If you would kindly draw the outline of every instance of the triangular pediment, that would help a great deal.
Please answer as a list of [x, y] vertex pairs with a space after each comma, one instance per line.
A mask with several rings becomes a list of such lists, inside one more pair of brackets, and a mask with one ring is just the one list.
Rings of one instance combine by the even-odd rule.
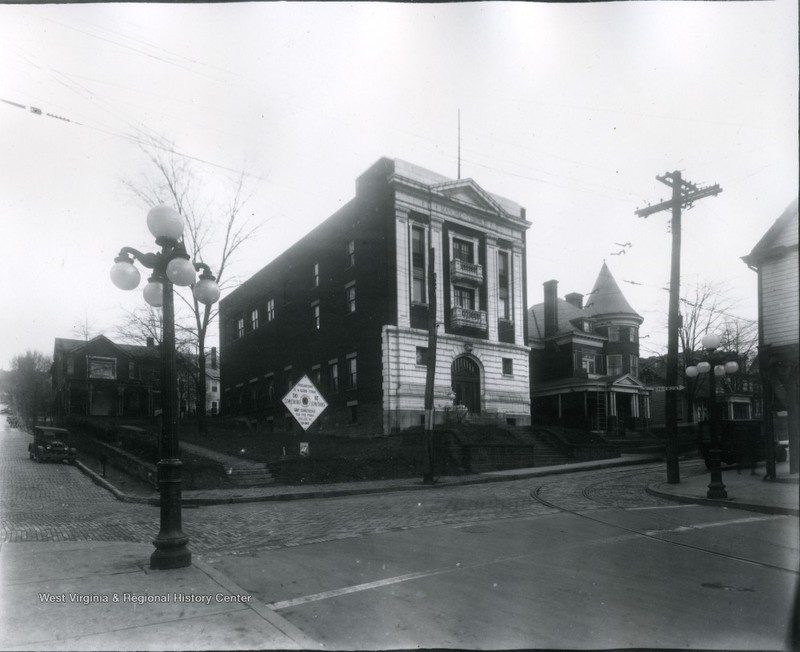
[[506, 211], [503, 208], [494, 198], [471, 179], [461, 179], [432, 186], [432, 191], [437, 194], [455, 202], [483, 210], [506, 215]]
[[635, 378], [629, 375], [630, 374], [625, 374], [616, 380], [612, 383], [612, 387], [631, 387], [644, 389], [644, 385]]

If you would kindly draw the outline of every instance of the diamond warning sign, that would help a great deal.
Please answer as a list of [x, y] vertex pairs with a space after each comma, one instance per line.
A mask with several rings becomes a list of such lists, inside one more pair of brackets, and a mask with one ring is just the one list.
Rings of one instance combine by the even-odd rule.
[[285, 405], [301, 426], [305, 431], [315, 421], [328, 405], [317, 389], [307, 376], [303, 376], [282, 400]]

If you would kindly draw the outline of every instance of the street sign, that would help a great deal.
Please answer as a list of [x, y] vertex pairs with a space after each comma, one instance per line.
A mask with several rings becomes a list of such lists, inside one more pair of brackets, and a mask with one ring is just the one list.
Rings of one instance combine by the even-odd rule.
[[675, 391], [681, 391], [685, 389], [685, 387], [681, 385], [675, 386], [660, 386], [652, 387], [651, 389], [656, 392]]
[[305, 431], [313, 423], [326, 408], [328, 404], [307, 376], [303, 376], [282, 400], [284, 404]]

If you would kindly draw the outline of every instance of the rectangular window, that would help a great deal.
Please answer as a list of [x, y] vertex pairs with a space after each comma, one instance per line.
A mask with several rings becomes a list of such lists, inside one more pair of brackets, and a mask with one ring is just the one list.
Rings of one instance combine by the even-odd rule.
[[106, 379], [116, 379], [116, 360], [112, 358], [99, 358], [89, 357], [89, 374], [91, 378]]
[[596, 374], [595, 360], [595, 356], [590, 354], [583, 354], [581, 360], [581, 366], [582, 370], [589, 374]]
[[319, 263], [314, 263], [313, 270], [313, 287], [319, 287], [320, 277], [320, 272]]
[[252, 309], [250, 314], [251, 328], [253, 330], [257, 330], [259, 326], [259, 317], [258, 308]]
[[236, 322], [236, 334], [237, 338], [243, 337], [244, 333], [244, 317], [239, 317]]
[[275, 315], [275, 304], [274, 299], [270, 299], [267, 301], [266, 318], [268, 322], [274, 321]]
[[622, 367], [622, 354], [612, 354], [607, 356], [607, 375], [611, 376], [615, 376], [623, 374]]
[[338, 392], [339, 388], [338, 369], [338, 360], [333, 360], [328, 363], [328, 379], [329, 391], [332, 393]]
[[414, 226], [412, 229], [412, 302], [419, 303], [426, 303], [425, 265], [426, 260], [425, 251], [425, 232], [423, 228]]
[[509, 262], [509, 254], [506, 252], [498, 252], [498, 307], [499, 317], [506, 320], [510, 319], [510, 285]]
[[473, 250], [473, 243], [464, 240], [454, 239], [453, 242], [453, 258], [468, 263], [474, 263]]
[[428, 351], [427, 347], [416, 347], [416, 365], [427, 365], [428, 357]]
[[620, 326], [608, 326], [608, 340], [611, 342], [620, 342]]
[[350, 284], [346, 289], [347, 312], [354, 313], [356, 310], [356, 289], [354, 284]]
[[630, 374], [634, 377], [638, 377], [639, 355], [630, 354]]
[[502, 371], [503, 375], [509, 376], [513, 376], [513, 359], [509, 358], [502, 358]]
[[630, 327], [629, 330], [629, 341], [632, 343], [636, 343], [638, 340], [638, 329], [635, 327]]
[[311, 374], [311, 380], [317, 389], [319, 389], [321, 385], [321, 370], [320, 365], [316, 365], [312, 367]]
[[351, 241], [349, 241], [347, 246], [348, 264], [349, 267], [355, 267], [355, 243], [352, 239]]
[[589, 333], [593, 332], [592, 322], [585, 320], [582, 323], [583, 331]]
[[275, 389], [274, 374], [271, 373], [266, 375], [265, 379], [266, 383], [266, 388], [265, 392], [268, 403], [273, 403], [275, 399]]
[[347, 389], [356, 389], [357, 385], [357, 364], [356, 357], [357, 356], [353, 355], [347, 358]]
[[74, 375], [75, 371], [75, 361], [73, 357], [69, 356], [66, 360], [66, 373], [69, 375]]
[[128, 378], [131, 379], [136, 379], [136, 367], [135, 362], [131, 361], [129, 361], [128, 368]]
[[312, 326], [314, 330], [320, 330], [320, 307], [319, 302], [312, 304]]
[[218, 391], [218, 385], [216, 381], [212, 381], [211, 387], [211, 391], [215, 393]]
[[454, 304], [458, 307], [471, 310], [475, 310], [475, 291], [470, 288], [466, 288], [458, 286], [454, 286]]
[[217, 401], [212, 401], [211, 404], [211, 414], [214, 415], [218, 414], [219, 410], [219, 402]]
[[292, 366], [288, 366], [284, 368], [284, 387], [287, 392], [291, 390], [293, 386], [292, 375]]

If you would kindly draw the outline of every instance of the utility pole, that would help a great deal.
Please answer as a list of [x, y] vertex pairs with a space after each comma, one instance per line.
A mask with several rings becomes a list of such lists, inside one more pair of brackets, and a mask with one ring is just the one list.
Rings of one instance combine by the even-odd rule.
[[683, 179], [679, 170], [655, 178], [672, 189], [672, 199], [634, 211], [638, 217], [647, 217], [654, 213], [670, 209], [672, 213], [671, 229], [672, 237], [671, 267], [668, 324], [668, 343], [665, 402], [667, 477], [667, 483], [680, 484], [680, 476], [678, 456], [677, 407], [678, 375], [678, 341], [681, 317], [679, 312], [680, 288], [681, 219], [683, 207], [690, 208], [694, 201], [709, 196], [715, 196], [723, 190], [717, 185], [701, 188], [694, 184]]
[[437, 312], [436, 289], [435, 256], [435, 249], [430, 246], [429, 251], [428, 290], [428, 334], [426, 368], [426, 380], [424, 400], [425, 422], [425, 445], [427, 460], [427, 464], [423, 479], [423, 484], [435, 484], [434, 469], [433, 432], [434, 408], [433, 403], [436, 361], [437, 327], [436, 310]]

